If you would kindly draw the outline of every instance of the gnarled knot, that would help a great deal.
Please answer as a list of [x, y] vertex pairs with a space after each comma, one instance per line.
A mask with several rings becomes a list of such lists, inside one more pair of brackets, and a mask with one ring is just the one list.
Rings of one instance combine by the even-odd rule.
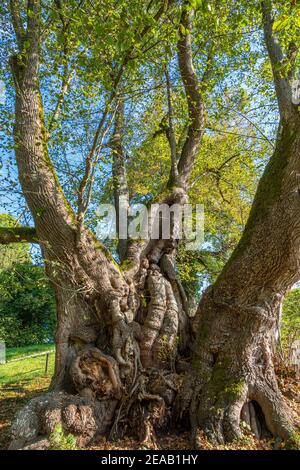
[[110, 356], [103, 354], [97, 347], [93, 347], [89, 348], [86, 348], [79, 352], [75, 359], [74, 359], [70, 369], [71, 378], [77, 391], [85, 395], [89, 394], [90, 398], [94, 398], [98, 400], [109, 399], [113, 398], [118, 399], [121, 397], [122, 387], [119, 375], [119, 368], [116, 360]]

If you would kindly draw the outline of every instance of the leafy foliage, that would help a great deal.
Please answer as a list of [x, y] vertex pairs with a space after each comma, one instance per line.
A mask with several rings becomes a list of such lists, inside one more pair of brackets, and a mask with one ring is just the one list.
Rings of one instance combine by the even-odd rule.
[[288, 348], [294, 340], [300, 340], [300, 288], [295, 288], [290, 291], [287, 295], [284, 301], [283, 306], [282, 316], [281, 331], [281, 338], [283, 346]]
[[19, 263], [7, 270], [0, 271], [0, 338], [5, 341], [8, 347], [19, 346], [23, 346], [29, 344], [38, 344], [44, 342], [53, 342], [53, 338], [56, 319], [55, 318], [55, 308], [53, 292], [45, 275], [42, 267], [32, 265], [31, 263]]
[[[16, 263], [28, 262], [30, 261], [29, 248], [29, 244], [15, 243], [16, 244], [4, 245], [0, 245], [0, 271], [3, 270], [8, 269]], [[15, 218], [7, 214], [0, 214], [0, 227], [13, 227], [17, 226], [17, 222]]]
[[50, 449], [53, 450], [76, 450], [76, 438], [74, 435], [70, 434], [66, 434], [63, 429], [61, 424], [58, 424], [50, 435], [49, 440], [50, 438]]

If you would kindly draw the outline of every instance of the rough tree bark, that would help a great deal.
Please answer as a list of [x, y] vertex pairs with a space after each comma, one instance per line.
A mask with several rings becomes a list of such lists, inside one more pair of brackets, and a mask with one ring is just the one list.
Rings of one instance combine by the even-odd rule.
[[[139, 243], [132, 241], [119, 247], [123, 263], [119, 267], [89, 230], [82, 225], [67, 202], [56, 176], [48, 154], [42, 103], [38, 79], [40, 28], [39, 0], [28, 0], [28, 21], [26, 31], [21, 21], [17, 2], [11, 0], [12, 17], [20, 51], [11, 61], [16, 91], [15, 149], [21, 185], [35, 223], [34, 240], [38, 240], [42, 249], [47, 272], [55, 288], [58, 321], [55, 372], [49, 393], [30, 402], [17, 416], [12, 430], [13, 438], [11, 448], [26, 448], [47, 445], [47, 439], [58, 423], [77, 436], [78, 445], [87, 445], [100, 435], [120, 435], [130, 432], [142, 440], [150, 440], [174, 418], [181, 420], [190, 415], [195, 438], [200, 427], [208, 436], [220, 442], [239, 436], [239, 422], [241, 414], [252, 419], [254, 429], [258, 424], [251, 401], [257, 402], [263, 411], [268, 429], [276, 435], [289, 439], [294, 431], [277, 386], [272, 360], [271, 337], [275, 322], [275, 311], [286, 291], [299, 277], [300, 201], [297, 177], [300, 165], [299, 113], [285, 101], [281, 119], [276, 148], [259, 186], [249, 220], [242, 239], [215, 285], [205, 293], [194, 322], [197, 338], [193, 345], [193, 359], [191, 364], [190, 357], [193, 334], [185, 295], [174, 268], [177, 243], [176, 238]], [[184, 7], [181, 18], [184, 33], [179, 32], [178, 63], [188, 103], [189, 122], [186, 140], [178, 157], [172, 152], [172, 168], [167, 190], [158, 201], [169, 205], [186, 202], [191, 170], [201, 142], [205, 124], [202, 92], [193, 67], [191, 37], [192, 10]], [[125, 196], [127, 205], [128, 197], [124, 153], [122, 147], [122, 111], [119, 103], [111, 145], [114, 151], [115, 199]]]
[[293, 430], [292, 420], [277, 385], [273, 361], [273, 348], [274, 336], [277, 325], [277, 312], [285, 294], [300, 277], [300, 221], [299, 214], [300, 202], [298, 173], [300, 169], [300, 128], [299, 116], [295, 116], [293, 122], [281, 122], [275, 151], [260, 182], [250, 216], [240, 243], [214, 285], [208, 289], [201, 300], [195, 320], [197, 335], [193, 358], [193, 368], [195, 375], [196, 391], [190, 395], [195, 432], [197, 427], [205, 430], [209, 437], [219, 442], [240, 436], [240, 416], [245, 402], [254, 401], [258, 403], [263, 411], [268, 429], [275, 435], [285, 439], [292, 438]]
[[[138, 432], [140, 439], [152, 440], [154, 428], [162, 428], [169, 421], [173, 402], [180, 383], [180, 376], [175, 368], [179, 358], [188, 355], [189, 324], [186, 299], [181, 284], [176, 278], [174, 263], [177, 242], [175, 238], [142, 244], [134, 242], [120, 246], [121, 267], [114, 262], [107, 251], [83, 225], [80, 216], [76, 216], [64, 196], [48, 154], [47, 143], [48, 137], [44, 122], [43, 108], [38, 77], [40, 38], [40, 3], [36, 0], [29, 0], [27, 26], [25, 30], [20, 17], [18, 2], [11, 1], [12, 16], [20, 53], [11, 59], [16, 93], [15, 149], [20, 181], [35, 224], [35, 230], [24, 231], [40, 243], [48, 275], [53, 284], [56, 296], [58, 324], [56, 339], [55, 372], [48, 395], [33, 401], [19, 413], [14, 424], [12, 448], [29, 447], [34, 441], [41, 440], [41, 445], [57, 423], [62, 422], [64, 428], [78, 436], [78, 445], [85, 445], [102, 433]], [[169, 205], [186, 202], [188, 178], [204, 130], [203, 105], [192, 61], [190, 34], [181, 34], [178, 45], [179, 63], [188, 100], [190, 122], [187, 139], [179, 158], [175, 181], [171, 171], [168, 189], [159, 201]], [[117, 98], [117, 109], [111, 146], [113, 151], [116, 203], [124, 195], [128, 205], [128, 194], [122, 138], [122, 104]], [[185, 10], [181, 20], [188, 31], [192, 12]], [[3, 242], [13, 241], [18, 234], [2, 233]]]
[[279, 390], [274, 370], [273, 357], [274, 334], [277, 328], [277, 316], [285, 294], [300, 277], [300, 197], [299, 182], [300, 160], [300, 118], [297, 106], [293, 105], [289, 81], [280, 74], [278, 67], [284, 57], [278, 42], [274, 37], [272, 30], [271, 3], [267, 1], [262, 3], [263, 21], [266, 45], [272, 66], [280, 114], [280, 119], [275, 150], [259, 183], [250, 215], [240, 242], [214, 285], [207, 290], [200, 303], [194, 322], [194, 327], [197, 333], [192, 362], [192, 373], [189, 373], [178, 401], [181, 415], [187, 409], [190, 413], [195, 445], [201, 445], [198, 431], [202, 429], [212, 441], [220, 443], [238, 438], [241, 434], [240, 419], [245, 419], [259, 438], [267, 428], [274, 435], [299, 446], [299, 439], [296, 434], [292, 417]]

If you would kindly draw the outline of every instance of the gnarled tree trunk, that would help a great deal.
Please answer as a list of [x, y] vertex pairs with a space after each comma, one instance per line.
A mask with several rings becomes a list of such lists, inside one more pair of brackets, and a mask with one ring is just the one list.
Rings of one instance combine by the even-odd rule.
[[299, 446], [299, 439], [295, 433], [293, 419], [278, 388], [273, 362], [275, 333], [278, 327], [278, 314], [285, 294], [300, 278], [300, 193], [299, 189], [300, 155], [300, 118], [297, 106], [293, 105], [289, 80], [279, 72], [278, 64], [282, 63], [283, 57], [279, 44], [272, 33], [271, 2], [267, 0], [262, 5], [265, 40], [273, 70], [275, 86], [281, 118], [274, 152], [259, 183], [250, 215], [240, 242], [214, 285], [207, 290], [201, 301], [194, 321], [197, 334], [192, 363], [192, 372], [188, 375], [176, 406], [190, 412], [194, 440], [197, 445], [199, 429], [204, 430], [209, 439], [220, 443], [237, 438], [241, 435], [240, 426], [241, 417], [246, 420], [259, 438], [266, 428], [274, 435]]
[[[276, 436], [286, 439], [293, 438], [293, 421], [278, 387], [273, 365], [275, 331], [277, 327], [277, 312], [285, 294], [299, 278], [300, 268], [300, 203], [298, 173], [300, 169], [300, 119], [296, 116], [294, 122], [281, 124], [275, 151], [260, 182], [250, 216], [242, 238], [228, 263], [214, 285], [207, 290], [201, 301], [194, 321], [197, 335], [192, 364], [195, 383], [194, 391], [190, 393], [189, 403], [184, 406], [191, 406], [194, 430], [203, 429], [211, 439], [221, 443], [239, 437], [241, 414], [247, 418], [247, 403], [254, 402], [261, 408], [267, 428]], [[254, 419], [252, 426], [254, 430], [257, 424]], [[256, 434], [261, 435], [261, 431], [256, 430]]]
[[[23, 28], [16, 2], [12, 2], [12, 14], [20, 52], [11, 62], [15, 82], [16, 100], [15, 146], [20, 182], [35, 223], [34, 239], [40, 243], [48, 275], [54, 286], [57, 304], [57, 321], [55, 370], [49, 393], [44, 397], [34, 400], [20, 412], [13, 427], [13, 448], [27, 447], [37, 440], [44, 441], [61, 421], [65, 430], [76, 434], [79, 445], [85, 445], [101, 434], [129, 432], [138, 433], [140, 439], [152, 440], [154, 428], [163, 428], [170, 420], [173, 401], [181, 381], [176, 369], [176, 361], [189, 355], [190, 332], [186, 298], [174, 268], [177, 240], [159, 240], [142, 243], [121, 241], [119, 248], [122, 265], [118, 266], [105, 248], [83, 224], [83, 213], [75, 214], [66, 200], [48, 156], [47, 141], [38, 75], [40, 40], [40, 20], [39, 1], [29, 0], [27, 30]], [[179, 43], [179, 56], [184, 84], [188, 95], [193, 95], [193, 102], [189, 106], [191, 125], [178, 164], [182, 165], [183, 171], [170, 174], [168, 195], [159, 201], [168, 205], [185, 203], [188, 176], [200, 142], [204, 126], [202, 101], [192, 63], [190, 35], [182, 34]], [[122, 106], [118, 103], [114, 133], [111, 143], [113, 149], [116, 204], [122, 196], [128, 197], [124, 155], [121, 142]], [[184, 10], [183, 21], [186, 26], [190, 25], [191, 12]]]
[[[278, 41], [274, 39], [272, 31], [271, 3], [267, 1], [262, 3], [263, 19], [266, 44], [272, 66], [281, 119], [279, 125], [275, 150], [260, 181], [248, 221], [240, 242], [214, 285], [208, 289], [201, 300], [195, 320], [197, 334], [192, 366], [195, 391], [184, 397], [186, 407], [190, 407], [195, 438], [199, 429], [203, 429], [212, 440], [223, 442], [240, 436], [240, 420], [243, 415], [257, 435], [262, 435], [255, 414], [263, 417], [263, 423], [274, 435], [296, 443], [297, 439], [291, 415], [278, 388], [273, 363], [273, 351], [274, 338], [278, 323], [278, 312], [285, 294], [300, 278], [300, 196], [299, 185], [300, 163], [300, 120], [299, 111], [292, 101], [290, 81], [279, 73], [278, 65], [284, 60]], [[189, 376], [183, 391], [193, 379]]]

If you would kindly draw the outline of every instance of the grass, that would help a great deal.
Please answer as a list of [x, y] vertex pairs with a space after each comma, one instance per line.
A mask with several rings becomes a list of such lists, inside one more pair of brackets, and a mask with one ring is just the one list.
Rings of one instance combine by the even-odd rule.
[[[46, 355], [33, 358], [23, 359], [19, 361], [3, 364], [5, 365], [0, 365], [0, 391], [3, 386], [10, 385], [14, 386], [25, 380], [27, 381], [36, 378], [45, 378], [45, 371]], [[40, 345], [17, 348], [8, 348], [6, 357], [8, 361], [14, 359], [49, 350], [54, 349], [54, 345], [45, 344]], [[54, 369], [54, 353], [52, 353], [49, 358], [48, 373], [47, 375], [51, 377]]]
[[[46, 355], [4, 364], [0, 366], [0, 449], [6, 448], [10, 439], [10, 425], [17, 411], [25, 405], [28, 401], [44, 392], [48, 389], [54, 369], [54, 353], [50, 354], [48, 371], [45, 375], [45, 367]], [[17, 348], [8, 348], [6, 352], [6, 360], [10, 360], [49, 350], [54, 349], [54, 345], [50, 344], [43, 344]]]
[[[45, 376], [43, 368], [35, 372], [35, 376], [31, 374], [22, 374], [18, 377], [16, 376], [12, 378], [8, 377], [9, 380], [5, 383], [0, 384], [0, 449], [6, 449], [11, 439], [10, 432], [10, 427], [16, 414], [27, 402], [43, 393], [45, 393], [50, 385], [51, 375]], [[1, 373], [1, 366], [0, 367], [0, 375]]]
[[7, 361], [21, 357], [22, 357], [36, 353], [54, 349], [54, 344], [40, 344], [38, 345], [34, 345], [21, 347], [13, 348], [7, 348], [6, 353], [6, 359]]

